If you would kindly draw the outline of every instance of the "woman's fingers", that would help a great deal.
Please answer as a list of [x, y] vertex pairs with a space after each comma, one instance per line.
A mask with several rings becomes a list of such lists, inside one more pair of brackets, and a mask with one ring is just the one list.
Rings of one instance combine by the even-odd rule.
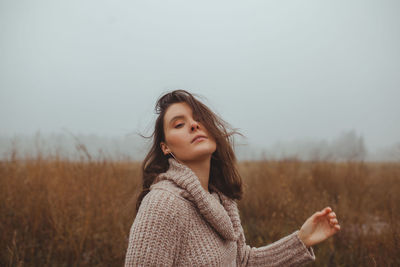
[[320, 211], [315, 213], [314, 215], [317, 217], [323, 216], [327, 214], [333, 210], [329, 207], [328, 207], [324, 208], [324, 209]]
[[329, 213], [329, 218], [336, 218], [336, 216], [335, 211], [334, 213], [333, 211]]
[[331, 219], [330, 218], [330, 222], [332, 225], [337, 224], [338, 224], [338, 220], [335, 218]]
[[326, 218], [328, 221], [330, 226], [334, 228], [337, 232], [338, 231], [340, 230], [340, 226], [338, 220], [336, 216], [336, 213], [332, 211], [332, 207], [331, 209], [329, 206], [320, 211], [315, 213], [314, 216], [314, 220], [319, 220], [323, 218]]
[[320, 211], [315, 213], [315, 218], [319, 218], [320, 219], [325, 218], [328, 220], [329, 224], [332, 228], [331, 229], [333, 230], [332, 234], [333, 234], [340, 230], [340, 226], [335, 212], [333, 212], [332, 208], [330, 208], [329, 206]]
[[326, 214], [332, 211], [333, 210], [329, 207], [326, 207], [323, 211], [324, 214]]

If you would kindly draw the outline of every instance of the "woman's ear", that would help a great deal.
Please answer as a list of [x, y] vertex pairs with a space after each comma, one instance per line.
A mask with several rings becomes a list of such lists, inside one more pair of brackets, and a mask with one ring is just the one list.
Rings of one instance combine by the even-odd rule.
[[160, 146], [165, 156], [166, 155], [171, 152], [170, 151], [169, 149], [163, 141], [162, 143], [161, 141]]

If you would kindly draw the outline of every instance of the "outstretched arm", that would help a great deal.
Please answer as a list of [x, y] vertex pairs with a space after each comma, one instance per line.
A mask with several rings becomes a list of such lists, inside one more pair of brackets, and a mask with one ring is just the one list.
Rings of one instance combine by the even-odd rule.
[[320, 211], [315, 213], [309, 218], [306, 221], [300, 229], [285, 237], [271, 244], [260, 247], [251, 247], [246, 244], [244, 234], [242, 229], [241, 237], [238, 242], [238, 260], [239, 266], [245, 266], [249, 267], [256, 266], [300, 266], [315, 260], [315, 255], [311, 246], [319, 243], [325, 240], [341, 229], [336, 218], [336, 214], [328, 207]]
[[311, 247], [307, 249], [304, 243], [298, 238], [298, 231], [296, 231], [291, 234], [277, 241], [265, 246], [259, 247], [251, 247], [244, 242], [244, 236], [242, 237], [242, 241], [238, 244], [241, 248], [239, 262], [238, 266], [254, 267], [259, 266], [269, 267], [276, 266], [300, 266], [315, 260], [315, 256], [312, 248]]

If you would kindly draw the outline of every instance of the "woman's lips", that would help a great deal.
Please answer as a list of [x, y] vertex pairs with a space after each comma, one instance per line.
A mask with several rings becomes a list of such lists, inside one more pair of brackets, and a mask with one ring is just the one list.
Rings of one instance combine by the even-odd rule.
[[194, 143], [202, 141], [208, 139], [205, 137], [200, 137], [196, 138], [193, 142]]

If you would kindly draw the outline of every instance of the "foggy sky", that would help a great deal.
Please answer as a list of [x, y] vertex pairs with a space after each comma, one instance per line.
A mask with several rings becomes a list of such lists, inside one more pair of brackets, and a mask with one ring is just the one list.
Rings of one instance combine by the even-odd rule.
[[162, 93], [175, 89], [185, 89], [204, 98], [200, 98], [235, 128], [239, 128], [252, 144], [269, 145], [279, 141], [291, 141], [295, 139], [332, 139], [342, 131], [353, 130], [363, 136], [367, 146], [372, 149], [400, 142], [400, 30], [400, 1], [264, 1], [175, 1], [92, 1], [9, 1], [1, 0], [0, 8], [0, 134], [12, 135], [16, 133], [57, 132], [67, 129], [71, 132], [115, 136], [122, 136], [135, 132], [150, 133], [153, 127], [155, 102]]

